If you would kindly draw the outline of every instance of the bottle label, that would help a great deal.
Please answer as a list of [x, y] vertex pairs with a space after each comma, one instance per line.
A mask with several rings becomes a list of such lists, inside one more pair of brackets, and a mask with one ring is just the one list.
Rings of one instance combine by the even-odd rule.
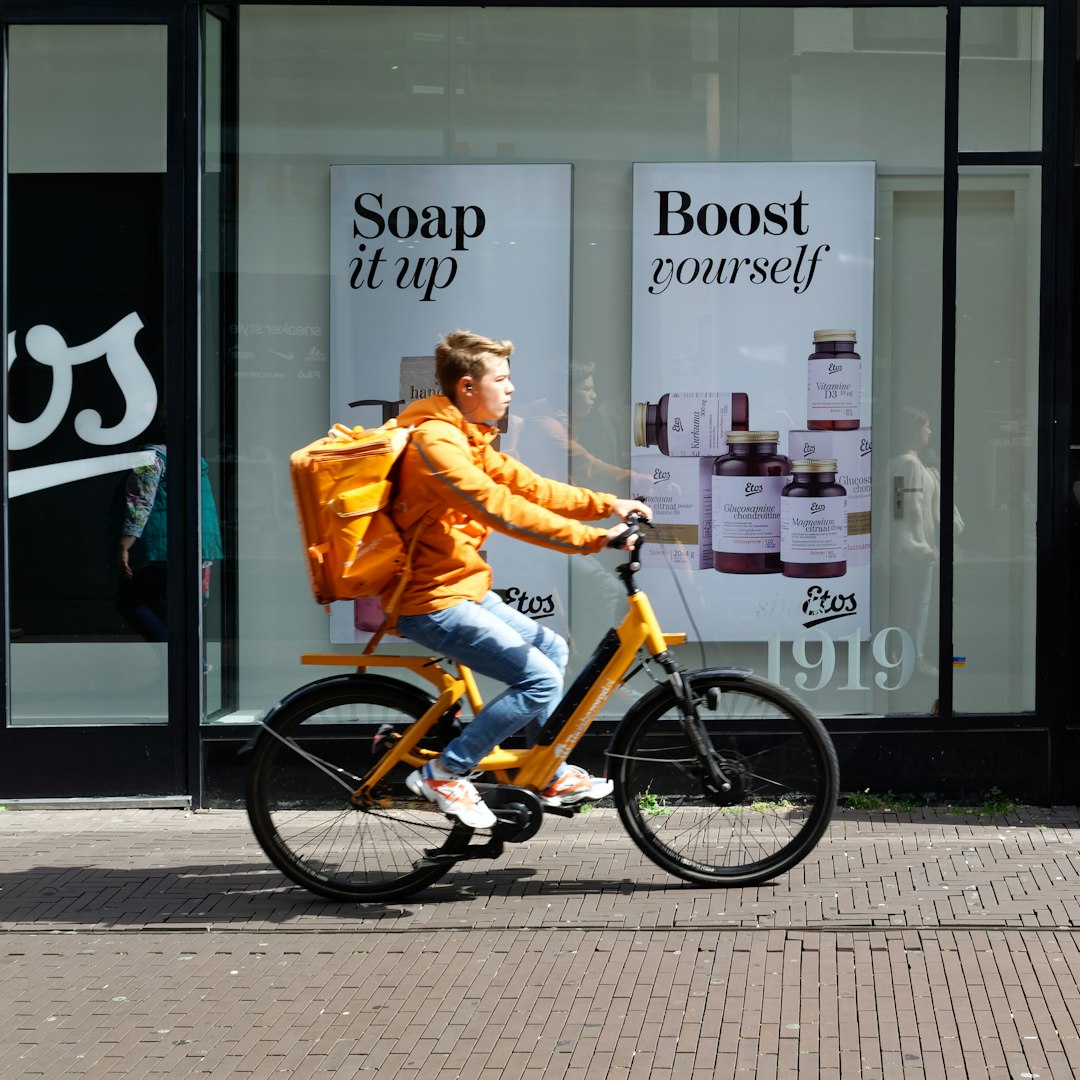
[[826, 563], [846, 560], [847, 498], [842, 496], [798, 498], [787, 497], [781, 499], [780, 525], [781, 533], [781, 560], [785, 563]]
[[668, 456], [681, 457], [718, 457], [727, 453], [726, 435], [731, 428], [731, 394], [724, 392], [707, 392], [703, 393], [672, 393], [668, 394], [667, 425]]
[[780, 506], [783, 487], [791, 478], [787, 476], [714, 476], [712, 485], [714, 521], [713, 526], [713, 547], [715, 551], [734, 554], [778, 553], [780, 549]]
[[860, 361], [849, 357], [826, 357], [808, 360], [808, 421], [860, 420], [861, 376]]

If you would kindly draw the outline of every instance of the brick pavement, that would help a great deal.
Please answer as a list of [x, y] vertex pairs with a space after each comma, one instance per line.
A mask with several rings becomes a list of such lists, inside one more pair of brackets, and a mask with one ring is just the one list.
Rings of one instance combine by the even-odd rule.
[[540, 835], [491, 864], [467, 864], [421, 895], [392, 905], [345, 905], [323, 901], [289, 885], [267, 865], [241, 813], [119, 810], [17, 811], [0, 816], [0, 1078], [289, 1077], [483, 1078], [517, 1080], [754, 1077], [934, 1077], [1071, 1078], [1080, 1073], [1080, 815], [1070, 809], [1024, 811], [1011, 820], [962, 819], [941, 815], [840, 814], [813, 855], [774, 884], [748, 890], [710, 890], [679, 884], [640, 857], [609, 810], [547, 823]]

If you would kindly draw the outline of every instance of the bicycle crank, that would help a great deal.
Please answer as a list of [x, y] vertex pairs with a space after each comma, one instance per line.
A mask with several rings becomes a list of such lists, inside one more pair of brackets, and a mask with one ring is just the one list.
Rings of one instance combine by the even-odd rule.
[[492, 826], [490, 840], [481, 844], [470, 844], [460, 851], [453, 853], [430, 851], [413, 865], [418, 869], [437, 866], [447, 866], [473, 858], [497, 858], [503, 853], [505, 842], [516, 843], [530, 839], [539, 829], [543, 820], [544, 808], [536, 794], [528, 789], [507, 785], [477, 783], [475, 788], [497, 817], [496, 825]]
[[476, 788], [485, 803], [492, 809], [498, 820], [491, 830], [493, 838], [514, 843], [526, 841], [538, 832], [542, 824], [544, 809], [537, 795], [531, 790], [510, 785], [477, 783]]

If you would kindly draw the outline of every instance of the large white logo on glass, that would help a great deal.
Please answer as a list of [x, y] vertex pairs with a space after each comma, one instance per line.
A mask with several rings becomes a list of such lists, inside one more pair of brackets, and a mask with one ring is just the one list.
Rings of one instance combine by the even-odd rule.
[[[73, 420], [76, 433], [84, 442], [93, 446], [115, 446], [136, 437], [148, 426], [157, 408], [157, 386], [135, 345], [135, 337], [144, 324], [134, 311], [98, 337], [82, 345], [69, 346], [61, 334], [52, 326], [36, 325], [25, 334], [26, 352], [35, 362], [52, 368], [53, 382], [49, 400], [39, 417], [26, 423], [8, 417], [8, 442], [10, 450], [24, 450], [38, 445], [55, 432], [71, 404], [74, 366], [104, 358], [124, 398], [125, 410], [120, 422], [106, 428], [99, 411], [82, 409]], [[130, 469], [144, 460], [145, 451], [96, 456], [9, 472], [7, 493], [12, 497], [91, 477]], [[9, 371], [16, 358], [15, 332], [10, 332], [7, 341], [7, 367]]]

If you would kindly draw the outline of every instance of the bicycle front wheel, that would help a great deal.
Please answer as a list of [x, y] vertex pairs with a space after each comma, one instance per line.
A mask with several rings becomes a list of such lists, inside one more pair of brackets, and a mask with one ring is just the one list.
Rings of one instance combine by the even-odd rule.
[[760, 884], [791, 868], [810, 852], [829, 824], [838, 793], [838, 767], [834, 747], [823, 725], [801, 702], [778, 686], [757, 677], [702, 671], [689, 676], [705, 743], [726, 783], [716, 786], [693, 744], [670, 686], [658, 687], [628, 716], [616, 734], [610, 751], [618, 812], [632, 839], [647, 857], [673, 875], [699, 884], [738, 887]]
[[450, 865], [416, 865], [431, 854], [454, 854], [467, 846], [472, 830], [445, 817], [406, 790], [404, 779], [412, 767], [397, 764], [375, 793], [382, 805], [359, 805], [352, 796], [378, 753], [372, 738], [382, 723], [402, 732], [426, 711], [432, 699], [407, 683], [373, 676], [340, 676], [318, 682], [290, 696], [264, 719], [264, 730], [256, 742], [247, 785], [247, 809], [254, 834], [268, 857], [287, 877], [315, 893], [331, 899], [350, 901], [385, 901], [409, 896], [445, 875]]

